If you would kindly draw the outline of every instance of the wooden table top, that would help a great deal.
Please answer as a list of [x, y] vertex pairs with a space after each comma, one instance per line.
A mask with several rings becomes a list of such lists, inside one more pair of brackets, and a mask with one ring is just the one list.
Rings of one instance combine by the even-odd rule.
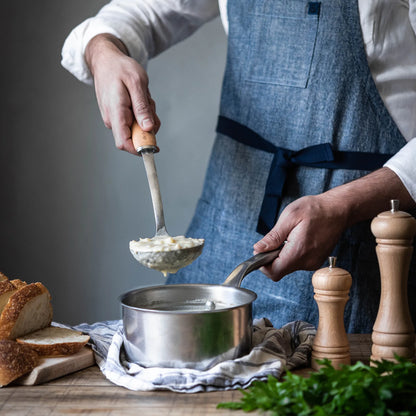
[[[237, 401], [242, 394], [238, 391], [227, 391], [187, 394], [162, 391], [148, 392], [136, 392], [114, 385], [104, 377], [97, 366], [93, 366], [86, 369], [38, 386], [8, 386], [0, 389], [0, 416], [39, 416], [80, 414], [84, 415], [129, 416], [178, 416], [243, 415], [243, 412], [216, 408], [218, 403], [228, 401]], [[361, 361], [368, 363], [371, 349], [371, 335], [350, 334], [349, 337], [352, 362]], [[295, 371], [299, 374], [307, 374], [312, 370], [306, 369]]]

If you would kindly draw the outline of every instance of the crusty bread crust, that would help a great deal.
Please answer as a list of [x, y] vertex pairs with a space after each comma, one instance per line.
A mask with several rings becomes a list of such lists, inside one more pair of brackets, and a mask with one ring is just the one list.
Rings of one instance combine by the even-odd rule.
[[4, 273], [0, 272], [0, 281], [7, 280], [8, 280], [8, 278]]
[[17, 288], [15, 289], [20, 289], [22, 287], [26, 286], [27, 284], [26, 282], [19, 279], [14, 279], [9, 281]]
[[1, 314], [5, 306], [10, 298], [17, 290], [17, 288], [8, 280], [2, 280], [4, 281], [0, 281], [0, 314]]
[[37, 365], [39, 361], [39, 358], [36, 352], [26, 345], [21, 345], [14, 341], [8, 340], [0, 340], [0, 387], [4, 386], [16, 379], [33, 370]]
[[84, 335], [82, 332], [70, 329], [52, 326], [16, 339], [17, 343], [25, 344], [29, 346], [42, 356], [58, 356], [75, 354], [79, 351], [86, 345], [90, 338], [88, 335]]
[[[0, 339], [14, 339], [18, 337], [50, 325], [52, 320], [52, 307], [50, 303], [50, 296], [49, 292], [43, 284], [36, 282], [22, 287], [10, 297], [0, 316]], [[36, 318], [27, 313], [29, 307], [37, 302], [40, 303], [41, 311], [38, 307], [34, 308], [39, 315]], [[21, 322], [22, 319], [28, 322]]]
[[3, 280], [1, 281], [0, 282], [0, 295], [1, 295], [10, 291], [11, 290], [16, 290], [16, 288], [12, 283], [11, 281], [7, 280]]

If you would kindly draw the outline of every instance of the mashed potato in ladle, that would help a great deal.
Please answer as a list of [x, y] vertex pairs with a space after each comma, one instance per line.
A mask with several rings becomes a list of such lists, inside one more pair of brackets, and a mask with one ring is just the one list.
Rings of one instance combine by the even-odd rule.
[[187, 238], [183, 236], [172, 237], [166, 234], [162, 236], [156, 236], [152, 238], [141, 238], [137, 241], [134, 240], [130, 241], [129, 246], [131, 252], [136, 259], [138, 261], [145, 266], [162, 272], [165, 276], [169, 273], [176, 273], [179, 269], [188, 265], [194, 261], [201, 253], [204, 245], [204, 239]]

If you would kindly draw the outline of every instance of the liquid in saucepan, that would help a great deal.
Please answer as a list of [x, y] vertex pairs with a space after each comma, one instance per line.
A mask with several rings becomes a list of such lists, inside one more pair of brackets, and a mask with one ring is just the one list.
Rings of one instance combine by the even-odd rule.
[[177, 302], [154, 302], [148, 305], [141, 306], [142, 308], [163, 311], [189, 312], [206, 311], [219, 310], [226, 309], [231, 307], [231, 305], [220, 301], [216, 301], [204, 299], [192, 299], [192, 300]]

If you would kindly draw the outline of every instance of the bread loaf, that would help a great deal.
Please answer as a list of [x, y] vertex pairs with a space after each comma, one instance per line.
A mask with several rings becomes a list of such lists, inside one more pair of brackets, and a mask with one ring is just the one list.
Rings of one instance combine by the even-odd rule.
[[53, 356], [70, 355], [80, 351], [82, 347], [86, 345], [90, 338], [88, 335], [85, 335], [78, 331], [64, 328], [51, 326], [34, 332], [25, 336], [16, 339], [17, 343], [28, 345], [40, 355], [43, 356]]
[[44, 284], [38, 283], [26, 284], [10, 296], [1, 313], [0, 318], [0, 339], [9, 339], [13, 340], [17, 338], [46, 327], [50, 325], [52, 320], [52, 307], [50, 301], [50, 295]]
[[0, 387], [4, 386], [33, 370], [38, 364], [40, 356], [64, 356], [73, 354], [81, 350], [89, 340], [89, 336], [74, 330], [57, 327], [51, 327], [52, 315], [51, 297], [49, 292], [41, 282], [28, 284], [18, 279], [9, 280], [0, 274]]
[[18, 344], [17, 342], [9, 340], [0, 340], [0, 388], [8, 384], [14, 380], [26, 374], [34, 369], [38, 363], [39, 359], [37, 353], [28, 346]]
[[0, 281], [7, 280], [8, 280], [7, 276], [1, 272], [0, 273]]

